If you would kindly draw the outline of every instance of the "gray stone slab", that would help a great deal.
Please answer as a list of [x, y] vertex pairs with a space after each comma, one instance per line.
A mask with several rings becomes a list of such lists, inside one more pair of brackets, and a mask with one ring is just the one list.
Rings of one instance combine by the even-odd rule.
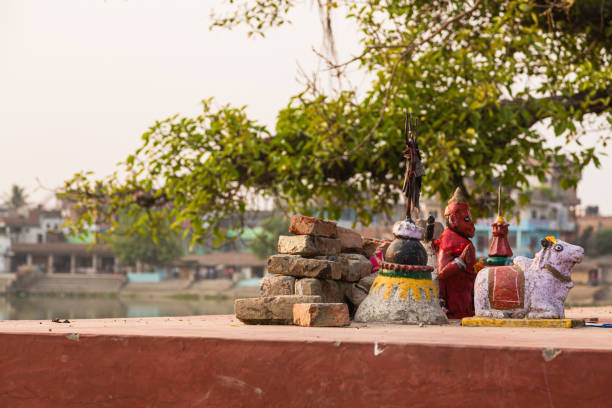
[[296, 280], [295, 293], [301, 295], [316, 295], [321, 296], [324, 302], [329, 303], [339, 303], [346, 302], [347, 292], [352, 284], [347, 282], [332, 280], [328, 280], [312, 278], [305, 278]]
[[362, 278], [371, 274], [372, 269], [372, 265], [370, 261], [364, 256], [360, 254], [352, 253], [347, 254], [343, 252], [340, 256], [348, 260], [349, 265], [349, 269], [355, 272], [356, 279], [348, 281], [357, 281]]
[[310, 235], [296, 235], [294, 236], [280, 236], [278, 242], [278, 252], [281, 254], [299, 255], [309, 257], [320, 255], [339, 255], [341, 248], [341, 244], [339, 239], [323, 237], [319, 237]]
[[338, 280], [342, 278], [343, 272], [343, 266], [348, 270], [348, 264], [345, 259], [345, 263], [330, 260], [324, 257], [310, 258], [306, 258], [296, 255], [277, 254], [268, 258], [267, 263], [267, 270], [269, 273], [287, 275], [297, 277], [307, 277]]
[[295, 281], [297, 280], [293, 277], [284, 275], [269, 275], [264, 277], [263, 277], [260, 283], [260, 292], [261, 296], [293, 295], [294, 293]]
[[337, 229], [338, 238], [340, 239], [342, 247], [342, 251], [353, 251], [351, 252], [361, 251], [363, 244], [361, 235], [355, 231], [345, 228], [338, 226]]
[[237, 299], [234, 304], [235, 314], [238, 319], [247, 324], [293, 324], [293, 305], [299, 303], [316, 303], [322, 300], [320, 296], [310, 296], [287, 295], [283, 296], [278, 296]]

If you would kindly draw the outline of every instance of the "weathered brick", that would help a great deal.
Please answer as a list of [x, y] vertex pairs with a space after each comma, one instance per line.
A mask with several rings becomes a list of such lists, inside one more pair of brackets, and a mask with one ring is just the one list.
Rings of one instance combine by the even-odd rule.
[[323, 286], [323, 296], [324, 302], [329, 303], [342, 303], [346, 301], [346, 287], [352, 284], [348, 282], [338, 281], [326, 280]]
[[[348, 259], [337, 256], [318, 256], [314, 259], [322, 260], [326, 260], [331, 262], [331, 267], [333, 276], [341, 276], [336, 280], [352, 281], [359, 280], [355, 273], [350, 270], [349, 267]], [[336, 279], [335, 277], [331, 279]]]
[[301, 303], [293, 305], [293, 321], [295, 325], [310, 327], [340, 327], [350, 325], [349, 311], [347, 305], [343, 303]]
[[346, 297], [351, 304], [353, 304], [355, 311], [363, 301], [368, 295], [369, 291], [365, 290], [357, 283], [353, 283], [346, 291]]
[[359, 280], [358, 285], [362, 287], [368, 293], [370, 289], [373, 284], [374, 280], [378, 277], [378, 273], [371, 273], [371, 274]]
[[289, 231], [293, 234], [298, 235], [306, 235], [321, 236], [333, 238], [337, 237], [337, 230], [336, 223], [330, 221], [326, 221], [316, 218], [299, 215], [294, 215], [292, 218]]
[[347, 270], [347, 273], [343, 276], [342, 280], [346, 282], [357, 282], [361, 277], [360, 272], [358, 268], [352, 267], [350, 266], [353, 261], [349, 260], [348, 259], [349, 266]]
[[338, 238], [319, 237], [315, 237], [315, 245], [320, 252], [321, 255], [336, 256], [340, 254], [341, 250], [341, 242]]
[[296, 280], [295, 287], [295, 294], [300, 295], [315, 295], [322, 296], [325, 302], [326, 300], [323, 294], [322, 282], [325, 282], [325, 280], [314, 278], [304, 278]]
[[287, 254], [309, 256], [321, 255], [320, 254], [315, 244], [314, 236], [308, 235], [284, 236], [280, 235], [278, 241], [278, 252], [282, 254]]
[[296, 281], [295, 288], [295, 293], [298, 295], [312, 295], [321, 296], [323, 302], [330, 303], [340, 303], [344, 302], [346, 289], [344, 286], [344, 282], [332, 280], [328, 280], [312, 278], [304, 278]]
[[325, 255], [338, 255], [340, 252], [341, 244], [339, 239], [307, 235], [297, 235], [295, 236], [280, 236], [278, 242], [278, 252], [282, 254], [289, 254], [306, 256]]
[[261, 296], [293, 295], [294, 291], [295, 283], [296, 279], [292, 276], [280, 275], [269, 275], [262, 278], [260, 284], [260, 292]]
[[[300, 277], [309, 277], [325, 279], [333, 279], [338, 280], [342, 278], [342, 269], [335, 265], [336, 263], [329, 260], [324, 257], [322, 259], [312, 258], [306, 258], [296, 255], [279, 254], [269, 257], [267, 261], [267, 271], [272, 274], [279, 274]], [[345, 267], [348, 269], [348, 262]]]
[[363, 246], [362, 242], [362, 238], [360, 234], [353, 230], [337, 226], [337, 231], [338, 237], [341, 242], [342, 252], [352, 252], [361, 251]]
[[353, 283], [347, 284], [350, 286], [345, 286], [344, 291], [345, 298], [354, 306], [354, 309], [357, 309], [360, 304], [367, 296], [374, 281], [378, 275], [377, 273], [370, 273], [369, 275], [360, 279], [358, 283]]
[[346, 254], [344, 253], [339, 256], [347, 259], [349, 264], [349, 270], [353, 270], [356, 271], [350, 275], [353, 276], [358, 276], [358, 278], [350, 281], [357, 281], [362, 278], [370, 274], [372, 270], [372, 265], [370, 261], [364, 256], [360, 254]]
[[321, 302], [321, 296], [302, 296], [290, 295], [288, 296], [279, 296], [252, 298], [238, 299], [234, 303], [235, 314], [238, 319], [248, 324], [292, 324], [293, 320], [293, 305], [297, 303], [302, 303]]
[[369, 259], [377, 250], [381, 250], [384, 255], [387, 249], [391, 242], [391, 240], [385, 240], [370, 238], [362, 238], [363, 246], [360, 252]]

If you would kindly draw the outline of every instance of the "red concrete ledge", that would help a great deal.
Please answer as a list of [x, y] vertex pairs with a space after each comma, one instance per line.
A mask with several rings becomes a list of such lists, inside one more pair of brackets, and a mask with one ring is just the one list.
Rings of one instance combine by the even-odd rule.
[[244, 326], [230, 316], [201, 316], [182, 318], [76, 320], [69, 324], [32, 321], [0, 321], [0, 407], [272, 407], [463, 407], [496, 406], [608, 407], [612, 396], [612, 331], [597, 328], [563, 329], [431, 327], [375, 325], [341, 328], [308, 328], [273, 326]]

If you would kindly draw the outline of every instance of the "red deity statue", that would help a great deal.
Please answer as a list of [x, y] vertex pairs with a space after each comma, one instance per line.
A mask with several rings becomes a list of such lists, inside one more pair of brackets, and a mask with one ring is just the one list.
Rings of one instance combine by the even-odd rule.
[[447, 225], [440, 238], [434, 241], [434, 248], [437, 253], [437, 273], [439, 281], [440, 298], [444, 300], [448, 318], [455, 319], [474, 316], [473, 292], [476, 275], [475, 267], [476, 263], [475, 248], [469, 238], [474, 237], [475, 227], [471, 215], [469, 206], [463, 196], [461, 191], [458, 187], [453, 196], [449, 201], [444, 213]]

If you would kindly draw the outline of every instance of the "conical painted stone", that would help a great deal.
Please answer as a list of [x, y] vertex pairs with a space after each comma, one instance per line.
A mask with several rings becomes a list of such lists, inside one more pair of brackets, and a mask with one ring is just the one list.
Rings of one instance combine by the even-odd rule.
[[427, 265], [427, 252], [418, 239], [397, 237], [389, 247], [385, 255], [385, 261], [367, 296], [360, 305], [355, 315], [355, 321], [362, 322], [375, 322], [409, 324], [448, 324], [448, 319], [440, 306], [438, 290], [432, 279], [431, 273], [434, 268]]

